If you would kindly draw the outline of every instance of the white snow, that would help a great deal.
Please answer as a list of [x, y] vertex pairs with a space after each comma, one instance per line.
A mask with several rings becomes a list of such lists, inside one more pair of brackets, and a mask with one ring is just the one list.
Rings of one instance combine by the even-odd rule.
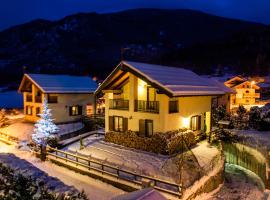
[[[89, 199], [93, 199], [106, 200], [124, 193], [125, 192], [112, 186], [84, 175], [74, 172], [62, 167], [58, 166], [47, 161], [46, 162], [42, 162], [32, 154], [30, 152], [24, 151], [14, 148], [14, 146], [10, 146], [0, 143], [0, 153], [11, 153], [17, 155], [15, 156], [21, 159], [14, 159], [14, 156], [8, 156], [5, 160], [5, 162], [14, 167], [21, 168], [26, 168], [27, 164], [32, 164], [33, 166], [28, 169], [28, 173], [31, 173], [38, 178], [44, 173], [46, 173], [50, 176], [45, 180], [52, 180], [47, 183], [55, 187], [59, 186], [59, 181], [63, 182], [67, 186], [74, 187], [80, 191], [84, 190]], [[4, 159], [1, 159], [1, 155], [0, 158], [2, 163]]]
[[[4, 128], [0, 128], [0, 132], [2, 132], [6, 134], [11, 135], [18, 138], [22, 141], [27, 140], [29, 141], [30, 140], [34, 130], [34, 124], [25, 122], [21, 121], [23, 122], [17, 122], [10, 125]], [[74, 132], [83, 128], [83, 124], [80, 122], [75, 122], [77, 123], [73, 123], [57, 125], [59, 129], [59, 130], [58, 134], [61, 135], [68, 134], [66, 133]]]
[[97, 83], [91, 79], [91, 77], [78, 76], [62, 75], [58, 75], [38, 74], [25, 74], [25, 77], [37, 84], [39, 88], [41, 88], [44, 92], [49, 93], [92, 93], [96, 90], [97, 86]]
[[[91, 158], [104, 161], [110, 164], [119, 166], [123, 169], [125, 169], [148, 175], [170, 181], [177, 182], [179, 181], [178, 171], [176, 171], [178, 165], [172, 160], [179, 160], [168, 156], [160, 155], [143, 151], [127, 148], [116, 144], [108, 143], [103, 140], [105, 136], [94, 135], [96, 136], [90, 136], [84, 139], [83, 140], [84, 149], [80, 150], [80, 143], [79, 141], [68, 146], [64, 150], [75, 152], [79, 154], [87, 156], [91, 156]], [[214, 147], [212, 147], [206, 142], [201, 142], [191, 150], [198, 160], [200, 166], [207, 169], [209, 164], [211, 164], [211, 160], [220, 152]]]

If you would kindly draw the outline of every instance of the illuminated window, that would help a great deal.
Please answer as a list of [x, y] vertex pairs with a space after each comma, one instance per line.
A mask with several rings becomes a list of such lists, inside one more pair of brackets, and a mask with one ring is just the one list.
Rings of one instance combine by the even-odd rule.
[[40, 109], [41, 111], [40, 107], [37, 107], [36, 110], [36, 116], [39, 117], [40, 112], [41, 114]]
[[115, 116], [113, 118], [114, 123], [113, 121], [114, 125], [114, 131], [123, 132], [123, 117]]
[[32, 107], [30, 106], [26, 106], [25, 113], [26, 111], [26, 115], [32, 115]]
[[196, 116], [191, 117], [191, 122], [190, 126], [191, 130], [196, 131], [197, 130], [201, 130], [201, 116], [198, 115]]
[[82, 115], [82, 106], [72, 106], [70, 107], [69, 108], [69, 112], [70, 116], [75, 116]]

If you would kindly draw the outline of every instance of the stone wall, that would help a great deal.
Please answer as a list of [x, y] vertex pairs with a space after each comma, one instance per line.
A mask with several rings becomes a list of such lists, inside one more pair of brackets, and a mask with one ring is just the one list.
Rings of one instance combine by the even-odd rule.
[[184, 151], [189, 147], [197, 143], [197, 138], [195, 133], [191, 131], [181, 130], [173, 131], [163, 133], [156, 133], [150, 137], [142, 137], [137, 134], [139, 133], [129, 131], [125, 133], [115, 132], [107, 132], [105, 135], [105, 141], [117, 144], [128, 147], [142, 150], [166, 155], [171, 155], [179, 152]]

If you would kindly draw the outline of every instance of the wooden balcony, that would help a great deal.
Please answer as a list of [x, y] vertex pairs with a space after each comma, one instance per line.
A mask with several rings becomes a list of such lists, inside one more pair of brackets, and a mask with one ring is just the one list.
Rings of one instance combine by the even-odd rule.
[[129, 100], [117, 99], [110, 99], [109, 102], [109, 109], [122, 110], [129, 110]]
[[32, 102], [33, 101], [33, 97], [32, 94], [26, 94], [26, 102]]
[[147, 101], [139, 100], [135, 100], [135, 112], [144, 112], [155, 113], [159, 113], [159, 101]]
[[41, 96], [35, 96], [35, 103], [42, 103], [42, 99]]

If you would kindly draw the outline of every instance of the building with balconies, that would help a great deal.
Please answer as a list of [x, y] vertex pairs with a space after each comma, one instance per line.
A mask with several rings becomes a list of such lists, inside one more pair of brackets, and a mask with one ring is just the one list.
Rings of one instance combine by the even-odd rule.
[[244, 78], [237, 76], [236, 76], [225, 82], [224, 84], [235, 91], [235, 93], [231, 94], [230, 101], [231, 107], [237, 107], [240, 105], [246, 106], [255, 105], [257, 104], [257, 100], [261, 99], [260, 98], [260, 90], [259, 92], [260, 87], [256, 84], [256, 82], [252, 80], [248, 80]]
[[112, 72], [99, 87], [96, 92], [97, 95], [101, 93], [105, 94], [105, 132], [109, 131], [126, 132], [130, 130], [138, 132], [143, 136], [151, 136], [153, 133], [170, 131], [182, 128], [187, 128], [196, 131], [204, 130], [209, 133], [211, 126], [211, 112], [213, 99], [223, 96], [227, 93], [214, 82], [210, 79], [204, 78], [188, 70], [181, 68], [172, 67], [149, 64], [135, 62], [123, 61]]
[[[19, 92], [23, 94], [25, 119], [28, 121], [35, 122], [39, 119], [39, 115], [43, 109], [42, 107], [44, 99], [46, 98], [48, 103], [49, 108], [52, 110], [52, 116], [56, 123], [64, 123], [76, 121], [80, 120], [83, 115], [86, 115], [86, 111], [90, 110], [94, 111], [95, 105], [95, 100], [94, 93], [97, 87], [97, 83], [89, 77], [62, 75], [33, 74], [32, 74], [25, 74], [23, 78], [19, 88]], [[91, 107], [92, 109], [88, 108]]]

